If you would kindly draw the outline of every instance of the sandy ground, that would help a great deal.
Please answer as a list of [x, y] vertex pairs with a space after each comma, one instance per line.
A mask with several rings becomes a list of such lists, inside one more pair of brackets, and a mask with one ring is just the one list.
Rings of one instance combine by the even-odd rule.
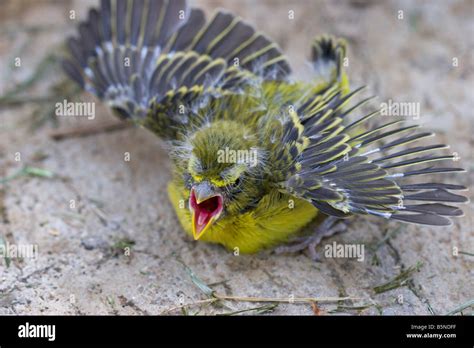
[[[406, 226], [370, 218], [357, 218], [351, 221], [350, 232], [325, 240], [319, 251], [328, 243], [362, 243], [365, 247], [365, 260], [326, 258], [316, 264], [304, 255], [275, 255], [269, 252], [253, 256], [235, 256], [219, 246], [193, 242], [182, 231], [167, 198], [166, 184], [170, 178], [170, 163], [159, 139], [144, 130], [131, 128], [84, 137], [55, 141], [49, 136], [55, 129], [52, 121], [31, 131], [32, 122], [49, 111], [55, 100], [41, 103], [29, 102], [0, 106], [0, 177], [12, 176], [25, 166], [43, 169], [55, 174], [52, 178], [24, 175], [0, 185], [0, 235], [4, 243], [38, 245], [38, 258], [0, 260], [0, 313], [37, 314], [195, 314], [227, 313], [266, 305], [241, 301], [224, 301], [191, 306], [183, 312], [172, 307], [207, 299], [183, 264], [187, 265], [201, 281], [221, 294], [273, 298], [326, 297], [349, 296], [357, 299], [339, 303], [320, 303], [317, 308], [307, 303], [281, 303], [276, 307], [267, 307], [245, 313], [295, 314], [312, 315], [320, 310], [320, 314], [444, 314], [474, 298], [474, 248], [472, 202], [465, 206], [466, 217], [456, 220], [452, 228]], [[474, 42], [473, 1], [229, 1], [195, 1], [210, 11], [217, 7], [225, 7], [240, 14], [277, 41], [289, 56], [297, 75], [303, 77], [311, 39], [315, 34], [328, 33], [347, 38], [350, 45], [348, 70], [353, 86], [366, 85], [383, 100], [421, 102], [420, 122], [437, 132], [441, 141], [446, 142], [461, 156], [460, 165], [472, 171], [474, 88], [473, 52]], [[4, 94], [33, 75], [40, 61], [57, 47], [74, 28], [65, 15], [73, 8], [81, 19], [90, 1], [20, 1], [2, 1], [0, 48], [1, 70], [0, 93]], [[50, 86], [61, 80], [60, 70], [54, 65], [24, 94], [18, 94], [21, 101], [51, 94]], [[97, 103], [97, 118], [91, 121], [77, 118], [56, 120], [61, 131], [113, 121], [106, 108]], [[401, 286], [378, 294], [373, 288], [385, 283], [421, 261], [423, 266], [411, 273]], [[472, 186], [472, 173], [451, 178], [451, 182]], [[14, 67], [15, 57], [21, 57], [21, 67]], [[294, 11], [295, 19], [288, 19], [288, 11]], [[131, 161], [124, 161], [124, 153], [130, 153]], [[90, 96], [82, 95], [82, 100], [92, 100]], [[464, 314], [472, 313], [472, 307], [464, 310]]]

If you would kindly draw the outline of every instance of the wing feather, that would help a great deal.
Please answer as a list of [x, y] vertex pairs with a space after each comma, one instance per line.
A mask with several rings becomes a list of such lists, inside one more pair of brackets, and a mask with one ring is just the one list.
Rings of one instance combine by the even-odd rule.
[[[412, 223], [440, 226], [445, 226], [451, 224], [450, 217], [462, 216], [462, 209], [445, 203], [458, 204], [468, 202], [467, 198], [451, 191], [465, 190], [465, 186], [433, 182], [405, 183], [404, 178], [432, 174], [454, 173], [464, 170], [456, 167], [434, 166], [439, 162], [455, 161], [455, 156], [441, 152], [448, 147], [442, 144], [422, 145], [400, 150], [401, 146], [432, 136], [431, 132], [420, 132], [416, 125], [405, 125], [404, 119], [387, 122], [375, 127], [370, 127], [367, 122], [378, 114], [378, 110], [371, 112], [350, 123], [343, 122], [348, 115], [343, 104], [353, 96], [346, 98], [333, 87], [314, 97], [314, 101], [305, 101], [298, 111], [298, 115], [287, 116], [284, 125], [285, 132], [275, 158], [271, 161], [275, 167], [275, 183], [282, 191], [307, 200], [324, 213], [339, 217], [346, 217], [352, 214], [365, 214]], [[427, 163], [433, 166], [422, 168], [417, 167]], [[413, 157], [421, 153], [429, 153], [423, 156]], [[351, 113], [358, 108], [350, 107]]]
[[[207, 24], [202, 10], [188, 8], [185, 0], [102, 0], [99, 9], [91, 9], [87, 19], [79, 24], [78, 37], [67, 40], [71, 55], [63, 64], [65, 72], [82, 87], [107, 102], [121, 117], [132, 118], [166, 138], [174, 138], [182, 124], [192, 116], [189, 112], [205, 105], [211, 98], [218, 98], [230, 93], [238, 94], [259, 79], [285, 79], [290, 72], [289, 65], [276, 44], [238, 17], [228, 12], [218, 11]], [[188, 114], [181, 117], [172, 117], [183, 105]]]

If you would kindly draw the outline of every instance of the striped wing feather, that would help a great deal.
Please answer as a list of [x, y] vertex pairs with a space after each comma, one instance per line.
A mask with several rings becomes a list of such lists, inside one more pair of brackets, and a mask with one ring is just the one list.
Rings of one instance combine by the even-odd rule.
[[[367, 122], [378, 113], [372, 112], [351, 123], [344, 119], [348, 115], [346, 104], [358, 91], [343, 96], [337, 87], [333, 87], [316, 97], [302, 104], [298, 111], [298, 117], [288, 117], [285, 126], [286, 130], [278, 156], [289, 158], [291, 165], [285, 165], [284, 174], [275, 179], [282, 190], [309, 201], [316, 207], [326, 214], [343, 218], [355, 214], [366, 214], [413, 223], [440, 226], [450, 225], [450, 217], [462, 216], [462, 211], [456, 204], [467, 202], [467, 198], [452, 191], [466, 190], [464, 186], [419, 180], [419, 183], [406, 183], [406, 177], [421, 178], [428, 174], [441, 174], [463, 172], [461, 168], [436, 164], [440, 162], [453, 163], [454, 156], [442, 152], [448, 146], [441, 144], [423, 145], [413, 144], [434, 135], [430, 132], [420, 131], [417, 126], [405, 125], [403, 120], [388, 122], [376, 127], [370, 127]], [[354, 107], [348, 107], [351, 113], [370, 99], [366, 99]], [[275, 162], [281, 171], [281, 164], [276, 157]], [[407, 148], [401, 148], [407, 144], [413, 145]], [[305, 144], [304, 148], [296, 144]], [[361, 125], [365, 130], [361, 131]]]
[[286, 78], [290, 71], [288, 63], [275, 43], [233, 14], [219, 10], [207, 24], [202, 10], [188, 8], [185, 0], [102, 0], [99, 9], [90, 9], [87, 20], [79, 24], [78, 36], [68, 39], [70, 58], [64, 61], [63, 66], [66, 73], [86, 90], [106, 101], [121, 117], [132, 118], [149, 126], [161, 136], [173, 136], [173, 129], [184, 123], [189, 114], [184, 115], [182, 119], [168, 117], [176, 113], [176, 108], [182, 105], [189, 107], [201, 106], [209, 96], [217, 97], [230, 93], [238, 93], [256, 77], [269, 80]]

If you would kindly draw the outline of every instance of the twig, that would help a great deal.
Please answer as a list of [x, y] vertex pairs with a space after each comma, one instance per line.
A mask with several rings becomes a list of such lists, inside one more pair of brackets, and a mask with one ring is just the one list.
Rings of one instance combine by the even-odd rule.
[[[253, 297], [247, 297], [231, 296], [219, 294], [214, 292], [211, 298], [206, 299], [194, 302], [172, 307], [160, 313], [162, 314], [166, 314], [173, 311], [194, 306], [206, 304], [211, 304], [223, 300], [233, 301], [248, 302], [268, 302], [275, 303], [271, 309], [275, 308], [278, 303], [304, 303], [327, 302], [334, 302], [348, 300], [354, 300], [360, 298], [344, 297], [340, 297], [300, 298], [289, 299], [287, 298], [275, 298]], [[250, 309], [223, 314], [224, 315], [230, 315], [238, 313], [247, 311], [263, 309], [270, 310], [270, 308], [257, 307]]]
[[137, 312], [143, 315], [150, 315], [150, 313], [148, 311], [141, 308], [133, 301], [122, 295], [119, 295], [118, 297], [120, 302], [122, 306], [123, 307], [127, 306], [133, 309]]
[[311, 308], [314, 314], [314, 315], [318, 315], [318, 316], [322, 314], [323, 312], [319, 307], [316, 302], [311, 302], [310, 305], [311, 303]]
[[327, 313], [334, 313], [347, 311], [352, 310], [360, 312], [364, 311], [375, 305], [373, 304], [364, 304], [366, 305], [352, 306], [348, 306], [340, 305], [336, 308], [332, 310], [331, 310]]
[[181, 264], [182, 264], [192, 281], [208, 298], [208, 299], [192, 303], [171, 308], [162, 313], [166, 313], [178, 309], [182, 309], [186, 307], [201, 304], [209, 303], [209, 304], [221, 301], [257, 302], [269, 302], [274, 304], [273, 308], [267, 307], [261, 307], [240, 311], [235, 311], [225, 315], [230, 315], [243, 312], [244, 311], [264, 309], [266, 311], [273, 309], [279, 303], [306, 303], [329, 302], [336, 302], [348, 300], [356, 300], [361, 298], [345, 297], [311, 297], [289, 298], [272, 298], [260, 297], [238, 296], [231, 296], [217, 293], [212, 289], [193, 272], [191, 268], [190, 269], [178, 255], [175, 259]]
[[383, 238], [379, 241], [376, 244], [373, 248], [374, 251], [376, 251], [391, 238], [398, 234], [402, 229], [402, 226], [401, 226], [396, 229], [391, 231], [387, 231]]
[[466, 309], [472, 306], [474, 306], [474, 299], [470, 299], [470, 300], [463, 304], [462, 304], [454, 309], [445, 314], [447, 315], [453, 315]]
[[417, 262], [417, 264], [408, 268], [404, 271], [391, 280], [387, 282], [377, 286], [376, 285], [373, 289], [377, 295], [378, 294], [397, 288], [406, 284], [413, 274], [413, 273], [417, 271], [423, 266], [423, 262]]
[[112, 122], [104, 122], [98, 125], [78, 127], [73, 129], [63, 130], [58, 130], [52, 131], [49, 135], [52, 139], [56, 141], [60, 141], [69, 138], [82, 137], [86, 137], [92, 135], [116, 131], [126, 129], [132, 126], [132, 124], [127, 122], [119, 121], [121, 122], [114, 121]]
[[166, 314], [175, 310], [186, 308], [198, 305], [214, 303], [220, 299], [214, 298], [209, 298], [207, 299], [198, 301], [181, 305], [173, 307], [170, 308], [160, 313], [161, 315]]
[[231, 312], [217, 314], [217, 316], [229, 316], [237, 314], [239, 314], [252, 311], [257, 311], [258, 314], [263, 314], [267, 312], [273, 311], [278, 305], [278, 303], [273, 303], [275, 304], [269, 304], [257, 307], [250, 308]]
[[287, 303], [296, 303], [329, 302], [333, 302], [351, 300], [357, 300], [362, 298], [346, 297], [311, 297], [289, 298], [276, 298], [254, 297], [236, 296], [232, 296], [220, 294], [214, 292], [213, 295], [216, 298], [222, 300], [238, 301], [249, 302], [264, 302]]
[[221, 300], [235, 301], [250, 302], [264, 302], [287, 303], [300, 303], [323, 302], [333, 302], [349, 300], [356, 300], [361, 298], [345, 297], [311, 297], [289, 298], [272, 298], [260, 297], [238, 296], [233, 296], [221, 294], [217, 293], [201, 280], [180, 258], [176, 260], [184, 266], [186, 271], [195, 285], [207, 296]]
[[54, 173], [48, 170], [43, 169], [34, 167], [25, 166], [22, 169], [15, 173], [10, 176], [4, 178], [0, 178], [0, 184], [4, 184], [12, 180], [25, 176], [29, 176], [47, 178], [52, 178], [56, 175]]

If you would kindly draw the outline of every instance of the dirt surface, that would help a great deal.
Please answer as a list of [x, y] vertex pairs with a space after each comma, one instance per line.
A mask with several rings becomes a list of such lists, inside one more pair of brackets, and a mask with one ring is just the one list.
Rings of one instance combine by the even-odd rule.
[[[51, 66], [31, 87], [15, 96], [21, 103], [1, 101], [0, 110], [0, 178], [10, 177], [26, 166], [49, 171], [25, 174], [0, 185], [0, 236], [5, 243], [38, 245], [37, 258], [0, 260], [0, 313], [35, 314], [210, 314], [261, 308], [243, 313], [298, 314], [445, 314], [474, 298], [474, 246], [472, 202], [464, 206], [466, 216], [456, 220], [451, 228], [421, 227], [362, 217], [350, 221], [350, 232], [325, 240], [318, 250], [322, 255], [325, 244], [340, 243], [365, 245], [365, 256], [362, 262], [349, 258], [324, 258], [317, 264], [304, 255], [275, 255], [269, 252], [253, 256], [236, 256], [219, 246], [193, 242], [181, 230], [167, 197], [166, 186], [170, 178], [170, 163], [159, 139], [142, 129], [131, 128], [56, 141], [51, 138], [51, 132], [98, 126], [114, 119], [103, 105], [96, 102], [96, 119], [51, 117], [59, 128], [49, 121], [32, 130], [32, 124], [40, 118], [51, 116], [51, 106], [63, 97], [53, 96], [52, 101], [35, 102], [33, 98], [51, 95], [51, 86], [63, 79], [57, 66]], [[306, 76], [310, 41], [315, 35], [325, 33], [345, 37], [350, 45], [348, 70], [353, 86], [368, 85], [368, 92], [379, 95], [378, 102], [389, 100], [419, 102], [421, 106], [420, 122], [438, 133], [438, 137], [460, 155], [460, 165], [472, 171], [474, 88], [473, 52], [474, 40], [473, 1], [305, 1], [195, 1], [208, 10], [223, 7], [238, 13], [277, 41], [288, 55], [297, 76]], [[78, 18], [83, 18], [90, 1], [20, 1], [2, 2], [0, 54], [0, 94], [6, 93], [38, 72], [38, 64], [58, 47], [77, 21], [67, 20], [68, 11], [76, 9]], [[274, 308], [265, 303], [238, 301], [194, 302], [206, 300], [208, 296], [195, 285], [201, 281], [219, 293], [235, 296], [289, 299]], [[292, 298], [349, 296], [357, 299], [344, 302], [320, 303], [317, 308], [309, 303], [291, 303]], [[394, 289], [378, 293], [374, 289], [422, 262], [418, 270], [408, 274]], [[450, 177], [450, 181], [472, 187], [472, 173]], [[15, 57], [21, 57], [21, 66], [15, 67]], [[173, 308], [183, 304], [191, 304], [183, 310]], [[200, 279], [192, 278], [186, 266]], [[294, 19], [289, 19], [289, 11], [294, 11]], [[95, 100], [84, 94], [82, 100]], [[471, 314], [472, 306], [462, 312]], [[131, 161], [123, 160], [129, 152]]]

